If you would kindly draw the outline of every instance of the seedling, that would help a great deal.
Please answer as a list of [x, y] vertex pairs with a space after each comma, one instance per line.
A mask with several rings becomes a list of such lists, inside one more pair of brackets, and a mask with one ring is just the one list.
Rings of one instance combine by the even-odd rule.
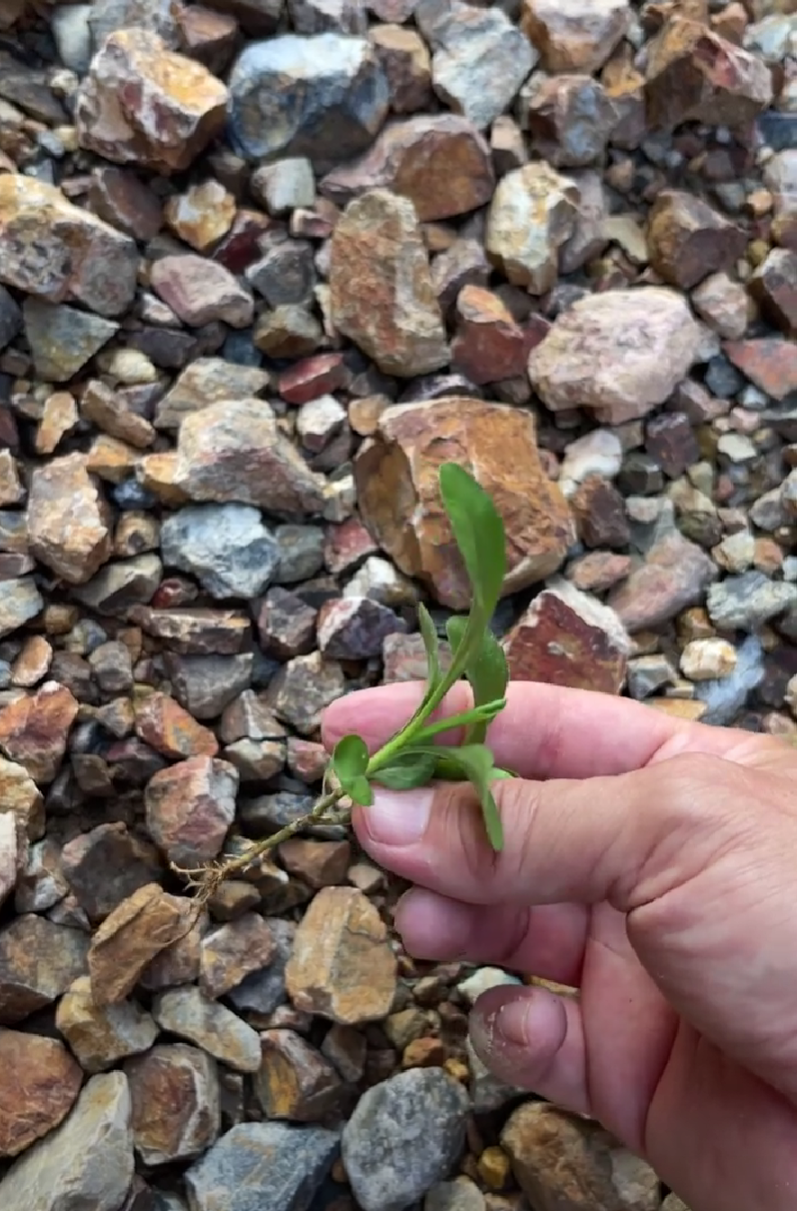
[[[507, 573], [504, 525], [490, 497], [460, 465], [446, 462], [439, 470], [440, 494], [470, 583], [471, 604], [468, 616], [452, 616], [445, 625], [452, 655], [448, 671], [442, 671], [437, 631], [426, 607], [419, 605], [419, 624], [427, 659], [428, 672], [423, 699], [409, 721], [372, 755], [359, 734], [346, 735], [336, 744], [325, 774], [323, 792], [311, 811], [265, 839], [250, 844], [240, 856], [228, 857], [200, 871], [178, 871], [199, 889], [200, 902], [205, 903], [224, 879], [247, 868], [262, 855], [311, 824], [341, 823], [349, 818], [351, 804], [366, 807], [372, 805], [375, 785], [395, 790], [410, 790], [438, 780], [471, 782], [479, 801], [487, 837], [495, 852], [503, 847], [502, 824], [491, 786], [494, 780], [515, 776], [497, 766], [486, 740], [488, 724], [504, 709], [508, 672], [504, 652], [489, 626]], [[473, 707], [442, 719], [432, 717], [456, 682], [463, 677], [471, 684]], [[443, 746], [436, 742], [441, 733], [464, 728], [459, 746]]]

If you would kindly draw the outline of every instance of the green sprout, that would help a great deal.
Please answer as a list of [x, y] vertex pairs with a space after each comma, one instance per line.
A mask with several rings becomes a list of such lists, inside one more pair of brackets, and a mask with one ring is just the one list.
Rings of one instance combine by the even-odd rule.
[[[503, 849], [503, 828], [490, 784], [515, 774], [496, 766], [493, 754], [485, 742], [488, 726], [505, 706], [508, 669], [504, 653], [490, 626], [507, 571], [504, 525], [490, 497], [464, 468], [448, 461], [439, 468], [439, 485], [443, 504], [470, 583], [471, 605], [467, 616], [451, 616], [445, 628], [453, 656], [447, 672], [442, 671], [438, 637], [432, 618], [423, 604], [419, 605], [419, 626], [427, 658], [427, 680], [422, 700], [411, 719], [372, 755], [359, 734], [345, 735], [335, 746], [324, 779], [324, 792], [308, 815], [295, 820], [271, 836], [248, 845], [242, 854], [224, 859], [199, 871], [178, 870], [199, 888], [201, 903], [205, 903], [225, 878], [244, 869], [285, 840], [312, 824], [340, 823], [348, 819], [349, 810], [339, 806], [344, 799], [364, 808], [372, 805], [375, 785], [395, 790], [411, 790], [435, 781], [470, 782], [478, 796], [487, 838], [494, 851]], [[472, 688], [473, 706], [468, 710], [432, 721], [432, 716], [454, 685], [464, 676]], [[459, 746], [436, 745], [436, 737], [455, 728], [465, 729]]]

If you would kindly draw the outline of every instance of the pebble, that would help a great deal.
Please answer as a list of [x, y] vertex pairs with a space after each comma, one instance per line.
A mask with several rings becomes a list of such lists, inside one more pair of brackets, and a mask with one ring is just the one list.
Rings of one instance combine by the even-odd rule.
[[525, 117], [534, 150], [550, 164], [558, 168], [583, 168], [603, 161], [607, 145], [617, 119], [617, 112], [601, 83], [587, 75], [574, 75], [544, 78], [530, 89]]
[[119, 324], [98, 315], [92, 315], [64, 304], [56, 304], [30, 296], [23, 305], [25, 335], [30, 347], [35, 371], [41, 379], [54, 383], [67, 382], [85, 366], [97, 352], [110, 341], [119, 329]]
[[202, 1050], [183, 1043], [155, 1045], [147, 1054], [128, 1061], [125, 1066], [131, 1096], [133, 1141], [137, 1156], [148, 1167], [196, 1159], [215, 1143], [221, 1131], [221, 1091], [217, 1066], [214, 1060]]
[[229, 923], [212, 930], [202, 938], [200, 949], [200, 973], [199, 982], [202, 992], [211, 999], [222, 997], [240, 984], [248, 975], [268, 967], [277, 955], [277, 939], [267, 923], [256, 913], [250, 912]]
[[317, 624], [318, 647], [324, 656], [344, 660], [360, 660], [381, 655], [384, 640], [387, 635], [406, 631], [406, 624], [391, 609], [370, 597], [364, 596], [347, 596], [325, 603], [319, 612]]
[[732, 365], [738, 369], [762, 391], [776, 400], [781, 400], [797, 389], [797, 344], [781, 337], [772, 336], [726, 342], [723, 348]]
[[70, 584], [82, 584], [89, 580], [111, 556], [110, 512], [97, 478], [88, 473], [85, 456], [75, 453], [55, 459], [33, 471], [30, 483], [27, 511], [27, 521], [31, 552], [37, 559]]
[[92, 937], [87, 956], [92, 1000], [99, 1007], [117, 1005], [128, 997], [148, 963], [161, 951], [176, 941], [185, 927], [179, 903], [176, 898], [167, 894], [154, 882], [140, 888], [114, 908], [103, 920]]
[[737, 655], [735, 647], [726, 640], [718, 638], [694, 639], [683, 648], [680, 659], [681, 672], [692, 681], [702, 681], [725, 677], [732, 673], [737, 663]]
[[415, 1068], [398, 1074], [370, 1088], [363, 1094], [342, 1133], [342, 1157], [348, 1180], [358, 1204], [366, 1211], [402, 1211], [421, 1198], [437, 1183], [447, 1177], [464, 1144], [468, 1097], [463, 1087], [440, 1068]]
[[745, 253], [746, 239], [743, 231], [698, 197], [681, 191], [665, 190], [658, 195], [649, 213], [647, 235], [651, 264], [663, 280], [684, 290], [689, 290], [710, 275], [730, 270]]
[[78, 1095], [82, 1081], [81, 1068], [61, 1041], [36, 1034], [0, 1028], [0, 1157], [14, 1157], [58, 1126], [70, 1111]]
[[14, 577], [3, 581], [2, 595], [0, 593], [0, 639], [12, 634], [37, 616], [44, 607], [44, 601], [32, 576]]
[[[55, 779], [65, 752], [70, 729], [78, 713], [78, 702], [66, 687], [53, 681], [48, 681], [32, 694], [22, 696], [0, 710], [0, 748], [6, 757], [19, 764], [36, 783], [47, 784]], [[29, 793], [25, 787], [22, 795]], [[6, 775], [15, 772], [5, 770]]]
[[766, 317], [779, 329], [791, 338], [797, 335], [797, 252], [782, 248], [771, 250], [752, 276], [750, 283], [751, 294], [759, 301]]
[[295, 729], [302, 735], [312, 735], [318, 727], [324, 710], [335, 700], [345, 693], [346, 685], [342, 667], [337, 661], [325, 658], [317, 651], [288, 660], [269, 684], [268, 700], [278, 717]]
[[254, 311], [254, 302], [251, 294], [224, 265], [195, 254], [178, 254], [165, 256], [155, 262], [151, 271], [151, 284], [154, 291], [187, 326], [197, 328], [220, 321], [236, 329], [248, 328], [252, 322]]
[[162, 524], [160, 538], [161, 553], [165, 566], [177, 568], [196, 577], [207, 592], [216, 599], [256, 597], [264, 591], [279, 565], [280, 557], [279, 547], [273, 535], [264, 527], [259, 510], [251, 505], [229, 504], [192, 506], [173, 513]]
[[199, 755], [178, 763], [153, 775], [146, 788], [145, 801], [148, 833], [171, 863], [191, 870], [215, 858], [221, 850], [235, 815], [235, 804], [240, 776], [230, 763], [208, 755]]
[[760, 571], [751, 570], [736, 576], [728, 576], [708, 589], [707, 606], [712, 623], [722, 629], [752, 631], [789, 609], [797, 599], [797, 585], [791, 583], [774, 581]]
[[198, 756], [215, 757], [218, 751], [218, 742], [213, 732], [195, 721], [189, 713], [168, 695], [158, 692], [153, 692], [135, 702], [135, 729], [138, 736], [158, 752], [171, 759], [178, 761]]
[[296, 1122], [316, 1122], [325, 1120], [340, 1106], [342, 1083], [333, 1066], [325, 1060], [319, 1052], [299, 1035], [289, 1029], [271, 1029], [261, 1032], [262, 1064], [254, 1079], [255, 1094], [266, 1118], [270, 1120], [285, 1119]]
[[629, 30], [632, 19], [632, 12], [627, 0], [573, 0], [565, 7], [554, 0], [522, 0], [522, 29], [541, 53], [543, 70], [550, 73], [595, 72], [604, 65], [619, 42]]
[[260, 395], [269, 384], [269, 373], [260, 368], [232, 363], [220, 358], [209, 357], [196, 359], [181, 372], [173, 385], [156, 405], [154, 420], [155, 428], [165, 430], [178, 429], [187, 415], [199, 411], [212, 404], [227, 400], [254, 399]]
[[717, 576], [717, 570], [709, 556], [698, 546], [684, 538], [680, 533], [674, 532], [661, 537], [647, 552], [645, 562], [635, 569], [624, 583], [610, 595], [609, 602], [628, 632], [633, 633], [659, 626], [690, 606], [700, 604], [707, 590], [711, 594], [711, 583]]
[[257, 1032], [234, 1013], [223, 1005], [205, 997], [199, 988], [187, 986], [159, 993], [153, 1000], [152, 1014], [161, 1029], [195, 1044], [220, 1062], [237, 1071], [251, 1073], [259, 1069], [261, 1061], [260, 1041]]
[[297, 209], [312, 207], [315, 200], [315, 179], [311, 161], [303, 156], [294, 156], [280, 159], [273, 163], [264, 165], [252, 173], [251, 188], [254, 195], [266, 208], [271, 216], [282, 217]]
[[93, 999], [91, 979], [82, 975], [65, 992], [58, 1004], [56, 1012], [56, 1026], [85, 1071], [92, 1074], [112, 1068], [121, 1060], [149, 1050], [156, 1041], [158, 1030], [150, 1014], [133, 1001], [129, 1000], [110, 1005], [97, 1005]]
[[217, 180], [210, 180], [189, 187], [185, 193], [171, 197], [164, 208], [164, 217], [168, 225], [178, 237], [197, 251], [203, 253], [212, 249], [231, 228], [236, 212], [235, 198]]
[[559, 249], [573, 234], [577, 214], [578, 190], [574, 183], [565, 178], [549, 165], [542, 161], [523, 166], [507, 174], [497, 185], [489, 208], [485, 242], [487, 253], [494, 265], [499, 268], [511, 283], [523, 287], [535, 295], [541, 295], [552, 288], [557, 278]]

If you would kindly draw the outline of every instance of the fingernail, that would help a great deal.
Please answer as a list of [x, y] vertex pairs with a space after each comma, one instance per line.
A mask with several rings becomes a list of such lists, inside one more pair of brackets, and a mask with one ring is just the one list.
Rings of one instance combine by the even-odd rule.
[[427, 789], [401, 793], [382, 790], [377, 790], [373, 805], [367, 809], [367, 823], [368, 831], [373, 840], [379, 843], [399, 847], [410, 845], [421, 839], [428, 825], [432, 802], [433, 792]]
[[497, 1013], [495, 1023], [495, 1032], [506, 1045], [526, 1048], [529, 1044], [529, 1016], [531, 1007], [530, 998], [526, 998], [522, 1000], [511, 1001], [503, 1005]]

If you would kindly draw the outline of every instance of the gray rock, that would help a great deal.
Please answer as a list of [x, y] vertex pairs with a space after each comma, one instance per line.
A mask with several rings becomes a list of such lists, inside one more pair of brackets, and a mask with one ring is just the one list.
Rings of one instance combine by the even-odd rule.
[[61, 62], [67, 67], [81, 75], [85, 74], [89, 67], [92, 55], [92, 40], [89, 20], [94, 10], [92, 4], [77, 4], [55, 7], [51, 17], [51, 28]]
[[37, 375], [46, 380], [58, 383], [67, 381], [85, 365], [118, 331], [119, 325], [113, 321], [61, 304], [55, 304], [29, 297], [23, 307], [25, 332], [31, 351]]
[[266, 968], [252, 973], [228, 992], [228, 1000], [241, 1012], [249, 1011], [264, 1015], [270, 1014], [287, 1000], [285, 973], [287, 963], [291, 955], [296, 928], [295, 922], [279, 918], [268, 918], [267, 922], [276, 943], [276, 956]]
[[232, 503], [186, 507], [169, 516], [164, 522], [161, 531], [161, 550], [164, 563], [196, 576], [203, 588], [213, 597], [221, 599], [232, 597], [248, 598], [257, 596], [265, 590], [280, 562], [280, 549], [276, 540], [263, 524], [259, 510], [252, 506]]
[[11, 634], [39, 613], [44, 607], [44, 603], [32, 575], [4, 581], [0, 595], [0, 639]]
[[69, 1116], [58, 1128], [27, 1151], [10, 1169], [0, 1183], [0, 1205], [4, 1211], [119, 1211], [133, 1178], [134, 1164], [131, 1124], [131, 1102], [127, 1079], [120, 1071], [94, 1077], [88, 1082]]
[[364, 34], [367, 30], [367, 16], [361, 0], [287, 0], [288, 10], [293, 28], [298, 34], [309, 35], [330, 31], [353, 34]]
[[761, 682], [765, 674], [763, 646], [757, 636], [749, 635], [737, 650], [737, 664], [729, 676], [700, 683], [695, 686], [695, 696], [706, 704], [707, 710], [700, 721], [704, 723], [721, 726], [729, 725], [746, 703], [749, 695]]
[[7, 289], [0, 285], [0, 350], [4, 349], [14, 338], [22, 328], [22, 314], [19, 307]]
[[230, 75], [230, 138], [236, 150], [245, 158], [266, 159], [282, 156], [306, 156], [321, 171], [366, 150], [388, 114], [389, 85], [374, 49], [366, 39], [323, 33], [313, 37], [286, 35], [247, 46], [239, 57]]
[[105, 566], [85, 584], [74, 588], [74, 595], [84, 604], [101, 614], [111, 614], [123, 612], [133, 604], [148, 604], [160, 584], [163, 571], [161, 560], [155, 554], [147, 553], [125, 560], [116, 561]]
[[327, 1175], [337, 1154], [339, 1138], [337, 1133], [317, 1127], [300, 1127], [275, 1122], [265, 1123], [241, 1123], [232, 1128], [184, 1175], [191, 1211], [307, 1211], [314, 1195]]
[[108, 35], [120, 29], [135, 27], [144, 28], [162, 38], [169, 48], [176, 50], [179, 46], [178, 28], [176, 19], [177, 5], [174, 0], [94, 0], [89, 19], [94, 51], [100, 49]]
[[319, 526], [293, 524], [289, 523], [277, 527], [275, 535], [280, 548], [280, 562], [278, 572], [274, 579], [281, 584], [292, 584], [310, 579], [320, 571], [324, 564], [324, 532]]
[[240, 1072], [254, 1072], [260, 1067], [261, 1053], [259, 1036], [255, 1030], [225, 1006], [206, 997], [196, 986], [184, 986], [156, 995], [152, 1007], [153, 1018], [163, 1030], [194, 1043], [221, 1062]]
[[712, 586], [708, 592], [707, 609], [712, 622], [717, 627], [727, 630], [737, 629], [751, 631], [783, 613], [797, 601], [797, 584], [773, 581], [762, 572], [751, 570], [738, 576], [731, 576]]
[[315, 199], [315, 180], [312, 165], [306, 157], [287, 157], [272, 164], [266, 165], [256, 170], [251, 179], [251, 190], [257, 200], [263, 204], [271, 215], [278, 217], [287, 214], [298, 207], [311, 207]]
[[347, 1175], [356, 1199], [364, 1211], [401, 1211], [420, 1198], [436, 1183], [448, 1176], [464, 1145], [468, 1097], [462, 1086], [442, 1070], [417, 1068], [403, 1072], [369, 1089], [360, 1099], [342, 1134], [342, 1155]]
[[214, 719], [244, 690], [248, 688], [252, 679], [254, 660], [253, 654], [249, 652], [230, 656], [181, 656], [170, 654], [165, 659], [175, 698], [195, 719], [202, 720]]

